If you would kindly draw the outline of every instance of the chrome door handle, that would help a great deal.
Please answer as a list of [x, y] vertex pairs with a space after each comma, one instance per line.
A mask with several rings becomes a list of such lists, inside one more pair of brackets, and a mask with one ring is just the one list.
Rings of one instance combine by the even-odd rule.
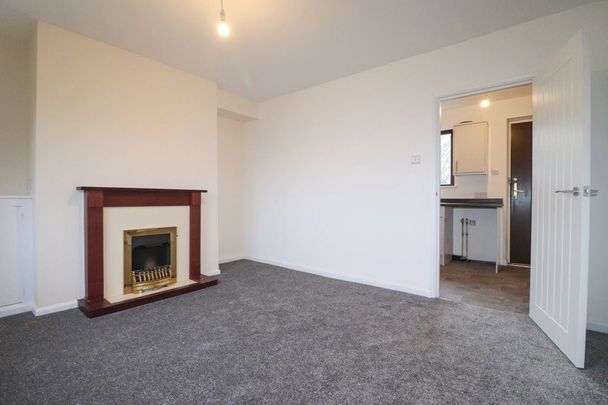
[[518, 193], [525, 193], [525, 190], [518, 189], [514, 188], [513, 191], [513, 195], [514, 199], [518, 200]]
[[578, 196], [580, 195], [580, 191], [578, 187], [574, 187], [570, 190], [557, 190], [556, 189], [555, 194], [561, 193], [566, 194], [571, 194], [574, 196]]
[[518, 188], [518, 178], [515, 177], [511, 179], [513, 190], [512, 188], [513, 197], [516, 201], [518, 198], [518, 193], [524, 193], [527, 191], [519, 189]]

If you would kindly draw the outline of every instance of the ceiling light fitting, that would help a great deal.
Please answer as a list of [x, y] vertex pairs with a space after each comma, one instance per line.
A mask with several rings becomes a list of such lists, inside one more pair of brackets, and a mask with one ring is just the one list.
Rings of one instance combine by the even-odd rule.
[[226, 17], [223, 4], [223, 0], [220, 0], [221, 3], [220, 18], [217, 25], [217, 30], [220, 36], [224, 37], [228, 37], [230, 34], [231, 29], [230, 28], [226, 21]]

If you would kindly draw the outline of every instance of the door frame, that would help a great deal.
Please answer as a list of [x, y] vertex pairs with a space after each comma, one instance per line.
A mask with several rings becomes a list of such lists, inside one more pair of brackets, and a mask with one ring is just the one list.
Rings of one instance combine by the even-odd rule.
[[[506, 219], [505, 252], [505, 258], [508, 265], [519, 267], [530, 268], [529, 265], [520, 264], [514, 263], [516, 264], [511, 263], [510, 256], [510, 233], [511, 207], [510, 200], [511, 186], [508, 179], [507, 181], [506, 194], [509, 199], [509, 204], [505, 203], [505, 215]], [[511, 128], [513, 124], [529, 122], [533, 122], [533, 115], [528, 115], [530, 116], [516, 117], [507, 119], [507, 179], [511, 177]]]
[[[433, 157], [435, 174], [434, 188], [435, 200], [434, 208], [433, 239], [433, 243], [435, 255], [433, 262], [434, 265], [432, 285], [434, 289], [429, 296], [439, 299], [440, 283], [440, 217], [441, 183], [440, 179], [441, 151], [440, 138], [437, 134], [441, 133], [441, 103], [449, 100], [492, 92], [525, 85], [532, 85], [535, 75], [535, 73], [514, 78], [510, 80], [501, 81], [475, 87], [465, 88], [461, 90], [434, 97], [434, 117], [435, 123], [434, 128], [433, 139], [435, 152]], [[498, 257], [497, 263], [506, 260], [505, 252], [501, 251], [505, 248], [505, 243], [501, 243], [497, 253]], [[505, 215], [502, 216], [503, 225], [505, 220]]]

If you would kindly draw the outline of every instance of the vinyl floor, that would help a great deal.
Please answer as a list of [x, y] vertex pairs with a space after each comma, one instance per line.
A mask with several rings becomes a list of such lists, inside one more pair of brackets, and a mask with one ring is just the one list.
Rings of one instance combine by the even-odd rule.
[[440, 269], [440, 297], [452, 301], [510, 312], [528, 314], [529, 308], [530, 270], [526, 268], [507, 266], [501, 266], [498, 273], [495, 272], [495, 265], [490, 263], [452, 261]]

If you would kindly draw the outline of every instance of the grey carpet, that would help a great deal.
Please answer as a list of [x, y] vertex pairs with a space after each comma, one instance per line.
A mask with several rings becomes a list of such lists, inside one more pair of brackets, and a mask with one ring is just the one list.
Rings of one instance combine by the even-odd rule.
[[37, 318], [26, 314], [0, 319], [0, 404], [42, 403], [47, 404], [263, 403], [548, 403], [608, 403], [608, 336], [590, 332], [588, 340], [588, 370], [576, 370], [527, 316], [419, 297], [392, 291], [324, 278], [247, 261], [224, 265], [218, 286], [95, 319], [88, 319], [76, 309]]

